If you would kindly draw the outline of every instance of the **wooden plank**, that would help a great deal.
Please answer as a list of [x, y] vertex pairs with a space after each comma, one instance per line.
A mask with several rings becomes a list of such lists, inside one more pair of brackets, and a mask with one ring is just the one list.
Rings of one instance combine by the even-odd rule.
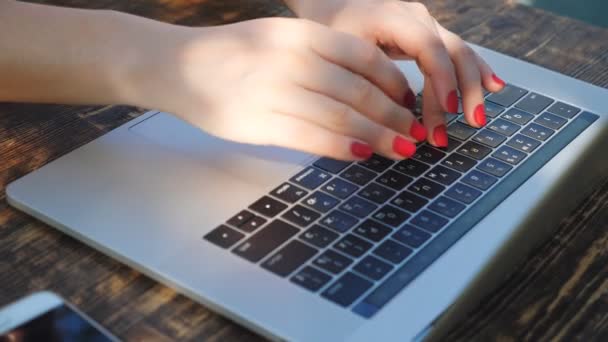
[[[63, 234], [7, 206], [3, 190], [7, 183], [90, 141], [143, 112], [141, 108], [13, 104], [0, 104], [0, 293], [0, 306], [35, 290], [50, 289], [64, 296], [119, 336], [131, 341], [148, 340], [259, 340], [263, 339], [164, 286]], [[556, 234], [533, 253], [528, 259], [502, 286], [487, 297], [449, 336], [448, 340], [588, 340], [608, 340], [608, 228], [608, 181], [562, 222]], [[604, 87], [608, 84], [608, 31], [576, 21], [500, 0], [424, 1], [441, 23], [470, 41]], [[52, 0], [36, 2], [91, 8], [111, 8], [165, 21], [194, 26], [210, 25], [288, 13], [278, 2], [259, 0], [214, 1], [210, 0], [138, 0], [128, 1], [106, 0]]]

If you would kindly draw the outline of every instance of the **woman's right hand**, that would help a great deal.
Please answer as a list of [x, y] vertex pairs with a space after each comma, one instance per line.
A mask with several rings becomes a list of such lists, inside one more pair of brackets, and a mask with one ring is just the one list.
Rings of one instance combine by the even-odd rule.
[[414, 96], [406, 79], [396, 66], [378, 47], [352, 36], [304, 19], [268, 18], [209, 28], [188, 28], [176, 27], [155, 37], [155, 41], [165, 44], [150, 50], [148, 55], [141, 59], [141, 72], [136, 73], [139, 83], [132, 90], [137, 95], [136, 104], [170, 112], [213, 135], [238, 142], [280, 146], [344, 160], [367, 159], [373, 151], [393, 159], [410, 158], [415, 152], [415, 142], [425, 140], [427, 132], [404, 104]]

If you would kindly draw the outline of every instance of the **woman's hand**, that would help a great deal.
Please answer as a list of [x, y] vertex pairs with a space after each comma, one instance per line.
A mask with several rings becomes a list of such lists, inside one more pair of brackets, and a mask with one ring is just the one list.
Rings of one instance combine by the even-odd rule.
[[344, 160], [364, 159], [370, 157], [373, 151], [394, 159], [401, 159], [412, 156], [415, 151], [415, 141], [426, 139], [426, 130], [415, 119], [412, 113], [402, 105], [407, 93], [412, 95], [406, 80], [391, 60], [375, 45], [353, 36], [304, 19], [269, 18], [210, 28], [177, 28], [155, 35], [154, 40], [163, 44], [154, 46], [141, 59], [140, 71], [134, 73], [133, 77], [138, 80], [132, 88], [135, 104], [171, 112], [212, 134], [227, 139], [247, 143], [282, 146]]
[[320, 22], [332, 28], [352, 34], [380, 47], [392, 58], [410, 58], [415, 60], [425, 76], [423, 107], [423, 121], [429, 132], [429, 141], [438, 146], [447, 146], [444, 112], [456, 113], [458, 107], [457, 88], [461, 92], [466, 120], [473, 127], [483, 127], [486, 122], [482, 86], [491, 91], [495, 92], [502, 89], [504, 82], [494, 75], [492, 69], [458, 36], [442, 27], [429, 13], [425, 6], [419, 3], [390, 0], [286, 0], [288, 4], [299, 16]]

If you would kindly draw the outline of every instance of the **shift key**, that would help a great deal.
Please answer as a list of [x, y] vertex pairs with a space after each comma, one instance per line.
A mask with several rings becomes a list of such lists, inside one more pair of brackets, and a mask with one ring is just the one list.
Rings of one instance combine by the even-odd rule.
[[299, 232], [299, 229], [285, 222], [279, 220], [275, 220], [259, 231], [254, 235], [236, 247], [232, 252], [250, 261], [255, 262], [260, 260]]

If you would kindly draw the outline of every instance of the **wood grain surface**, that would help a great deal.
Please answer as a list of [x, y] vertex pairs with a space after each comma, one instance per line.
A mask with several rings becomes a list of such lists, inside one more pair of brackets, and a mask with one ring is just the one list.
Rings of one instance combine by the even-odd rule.
[[[0, 306], [36, 290], [48, 289], [59, 293], [120, 337], [129, 341], [207, 340], [212, 341], [259, 341], [263, 339], [168, 288], [67, 236], [9, 207], [3, 194], [6, 184], [92, 140], [143, 112], [140, 108], [113, 106], [108, 107], [16, 104], [0, 104]], [[484, 340], [517, 341], [521, 340], [608, 341], [608, 182], [605, 181], [594, 193], [562, 222], [555, 234], [529, 256], [527, 261], [450, 333], [446, 340]], [[443, 25], [463, 36], [467, 40], [546, 67], [600, 86], [608, 86], [608, 31], [502, 0], [430, 0], [424, 2]], [[114, 9], [178, 24], [198, 26], [221, 24], [264, 16], [290, 15], [279, 2], [259, 0], [129, 0], [50, 0], [37, 2], [68, 6]]]

